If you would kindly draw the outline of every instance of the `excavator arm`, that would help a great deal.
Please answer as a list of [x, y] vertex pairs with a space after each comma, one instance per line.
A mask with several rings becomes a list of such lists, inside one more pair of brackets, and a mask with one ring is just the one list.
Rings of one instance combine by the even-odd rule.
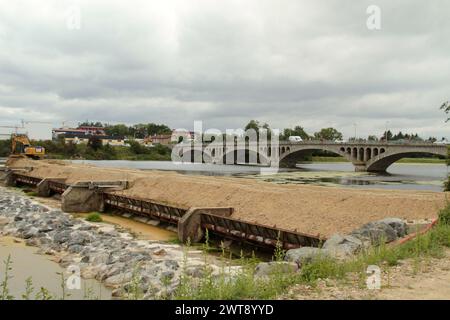
[[[13, 155], [17, 155], [29, 157], [35, 159], [42, 159], [45, 155], [45, 149], [41, 147], [39, 147], [31, 146], [31, 143], [27, 135], [23, 135], [13, 134], [11, 138], [11, 154]], [[20, 144], [20, 150], [17, 150], [18, 144]]]
[[17, 145], [18, 143], [22, 144], [22, 150], [18, 153], [22, 153], [26, 147], [31, 145], [31, 143], [27, 136], [23, 135], [21, 135], [13, 134], [12, 137], [11, 153], [13, 154], [17, 153], [17, 149], [16, 151]]

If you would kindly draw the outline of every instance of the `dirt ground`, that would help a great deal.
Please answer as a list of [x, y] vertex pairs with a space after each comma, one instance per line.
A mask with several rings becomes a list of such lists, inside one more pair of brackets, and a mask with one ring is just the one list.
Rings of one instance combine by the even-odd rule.
[[364, 282], [358, 277], [344, 281], [320, 280], [316, 287], [301, 285], [292, 287], [287, 294], [282, 296], [285, 299], [314, 300], [341, 300], [366, 299], [385, 300], [450, 300], [450, 250], [446, 250], [444, 258], [440, 259], [430, 259], [422, 261], [418, 261], [411, 259], [402, 261], [400, 265], [393, 267], [385, 267], [382, 273], [381, 290], [371, 290], [367, 289]]
[[86, 165], [69, 164], [61, 161], [50, 160], [44, 161], [33, 161], [25, 159], [16, 159], [8, 164], [13, 167], [33, 167], [30, 175], [42, 178], [66, 178], [69, 183], [82, 180], [127, 180], [131, 182], [131, 188], [119, 192], [125, 195], [154, 200], [182, 207], [235, 207], [233, 217], [244, 220], [278, 227], [314, 235], [328, 236], [337, 232], [343, 233], [349, 232], [365, 223], [387, 217], [397, 217], [409, 220], [435, 218], [438, 210], [446, 204], [446, 193], [439, 192], [399, 190], [371, 190], [336, 188], [306, 185], [279, 185], [266, 182], [240, 178], [183, 175], [175, 172], [104, 168]]

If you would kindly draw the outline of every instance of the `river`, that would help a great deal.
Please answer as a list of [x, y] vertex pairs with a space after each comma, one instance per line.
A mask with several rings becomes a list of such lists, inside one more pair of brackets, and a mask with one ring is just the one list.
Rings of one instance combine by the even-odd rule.
[[444, 181], [448, 173], [448, 167], [444, 164], [410, 164], [404, 163], [394, 164], [389, 167], [387, 173], [381, 174], [355, 172], [352, 163], [336, 163], [332, 162], [310, 163], [299, 164], [297, 169], [282, 169], [276, 174], [267, 175], [261, 174], [261, 168], [254, 166], [230, 165], [196, 164], [178, 164], [167, 161], [125, 161], [121, 160], [103, 161], [77, 160], [71, 162], [89, 164], [104, 167], [114, 167], [147, 170], [166, 170], [175, 171], [185, 174], [196, 174], [214, 176], [230, 176], [243, 177], [263, 180], [275, 183], [288, 184], [306, 184], [330, 186], [340, 186], [354, 188], [373, 188], [442, 191]]

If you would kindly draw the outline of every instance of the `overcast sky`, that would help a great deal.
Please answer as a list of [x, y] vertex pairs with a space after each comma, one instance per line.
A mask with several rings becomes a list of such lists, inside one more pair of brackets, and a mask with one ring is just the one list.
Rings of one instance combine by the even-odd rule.
[[[444, 113], [438, 109], [443, 101], [450, 99], [450, 0], [395, 0], [322, 0], [318, 1], [284, 0], [199, 1], [193, 0], [166, 1], [136, 0], [120, 1], [0, 0], [0, 125], [19, 123], [19, 119], [52, 122], [50, 126], [73, 125], [84, 120], [133, 123], [148, 122], [165, 123], [174, 128], [193, 128], [193, 120], [203, 120], [205, 128], [240, 128], [251, 118], [266, 122], [276, 129], [302, 124], [310, 134], [323, 127], [335, 126], [347, 137], [354, 135], [354, 123], [358, 136], [381, 135], [387, 125], [392, 130], [418, 133], [424, 136], [450, 137], [450, 124], [444, 124]], [[381, 30], [368, 30], [366, 8], [373, 3], [381, 8]], [[78, 29], [76, 15], [79, 7], [81, 24]]]

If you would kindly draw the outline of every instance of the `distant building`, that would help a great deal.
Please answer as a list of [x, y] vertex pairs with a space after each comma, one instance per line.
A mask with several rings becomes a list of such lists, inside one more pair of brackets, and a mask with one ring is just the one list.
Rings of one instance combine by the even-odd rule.
[[[83, 133], [68, 133], [63, 135], [62, 135], [65, 144], [71, 143], [76, 144], [86, 144], [90, 141], [88, 140], [95, 135], [87, 135]], [[114, 136], [108, 136], [104, 135], [106, 136], [95, 136], [102, 141], [102, 145], [119, 146], [126, 146], [124, 137]]]
[[76, 133], [70, 132], [72, 133], [58, 134], [57, 138], [62, 137], [63, 137], [65, 145], [66, 144], [70, 143], [77, 144], [87, 144], [89, 140], [89, 136], [87, 136], [83, 133], [80, 132]]
[[81, 130], [86, 133], [84, 134], [91, 135], [106, 136], [105, 129], [104, 127], [88, 126], [80, 126], [76, 129]]
[[61, 135], [78, 135], [82, 134], [86, 135], [105, 136], [106, 136], [105, 128], [101, 127], [85, 126], [81, 126], [77, 128], [54, 128], [52, 131], [52, 136], [53, 140], [57, 140]]
[[168, 145], [170, 144], [172, 139], [172, 135], [170, 134], [166, 135], [155, 135], [150, 137], [152, 143], [155, 144]]
[[99, 137], [101, 140], [103, 145], [118, 146], [126, 146], [124, 137], [112, 136], [99, 136]]

